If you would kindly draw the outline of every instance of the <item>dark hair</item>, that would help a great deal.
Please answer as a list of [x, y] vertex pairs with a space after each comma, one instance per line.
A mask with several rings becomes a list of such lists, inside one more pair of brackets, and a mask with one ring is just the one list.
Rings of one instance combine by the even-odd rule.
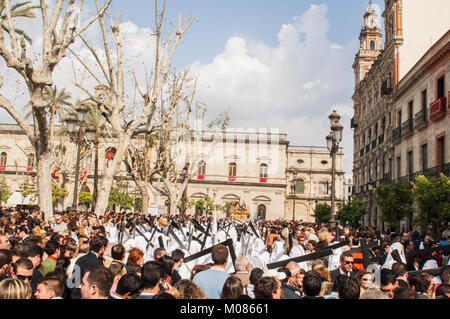
[[110, 270], [102, 266], [98, 266], [88, 270], [87, 280], [90, 284], [94, 284], [98, 287], [99, 295], [103, 297], [107, 297], [113, 284], [114, 278]]
[[42, 284], [46, 286], [49, 289], [54, 291], [55, 297], [62, 297], [64, 292], [64, 284], [60, 279], [54, 278], [42, 278], [38, 283], [38, 284]]
[[141, 292], [142, 280], [139, 276], [133, 273], [129, 273], [131, 274], [126, 274], [122, 276], [117, 285], [116, 293], [122, 296], [128, 293], [132, 296], [137, 296]]
[[404, 276], [408, 271], [407, 272], [407, 268], [406, 264], [399, 262], [397, 262], [392, 265], [392, 272], [393, 270], [396, 276], [397, 277]]
[[214, 246], [212, 250], [212, 259], [215, 265], [221, 265], [225, 264], [228, 257], [229, 252], [227, 247], [221, 244]]
[[333, 291], [338, 292], [340, 287], [342, 283], [348, 276], [340, 274], [340, 275], [337, 276], [333, 283]]
[[9, 251], [11, 252], [11, 256], [19, 256], [21, 258], [25, 258], [27, 257], [25, 252], [24, 247], [23, 245], [16, 245]]
[[166, 249], [162, 247], [159, 247], [155, 249], [154, 252], [154, 259], [156, 260], [160, 258], [163, 251], [167, 250]]
[[384, 268], [385, 269], [381, 269], [380, 276], [381, 282], [381, 286], [387, 286], [390, 284], [391, 284], [395, 285], [396, 281], [396, 276], [393, 270]]
[[429, 287], [430, 283], [428, 279], [423, 275], [420, 273], [419, 273], [411, 276], [409, 276], [408, 280], [411, 287], [414, 287], [416, 292], [421, 293], [426, 293]]
[[223, 286], [221, 294], [221, 299], [235, 299], [240, 296], [244, 294], [244, 292], [241, 280], [237, 277], [233, 276], [229, 276], [231, 277], [228, 277]]
[[448, 284], [442, 284], [438, 286], [435, 293], [436, 299], [448, 299], [447, 294], [450, 294], [450, 285]]
[[260, 278], [255, 286], [254, 290], [255, 298], [258, 299], [272, 299], [272, 294], [276, 293], [278, 288], [278, 284], [277, 280], [273, 277], [263, 277], [261, 278]]
[[14, 263], [12, 264], [14, 273], [17, 273], [17, 269], [20, 267], [25, 269], [28, 270], [32, 270], [33, 268], [33, 266], [32, 261], [25, 257], [23, 257], [19, 259]]
[[111, 252], [111, 257], [116, 260], [121, 260], [124, 258], [125, 254], [125, 247], [121, 244], [117, 244], [113, 246], [112, 245]]
[[160, 257], [158, 261], [161, 263], [164, 268], [165, 272], [165, 275], [170, 276], [171, 276], [173, 272], [173, 268], [175, 264], [175, 263], [172, 257], [168, 255], [163, 255], [165, 256]]
[[340, 284], [338, 289], [339, 299], [359, 299], [360, 295], [360, 286], [357, 280], [353, 278], [347, 277], [349, 276], [343, 276], [346, 278], [343, 278], [341, 284]]
[[153, 288], [157, 285], [164, 276], [165, 275], [165, 271], [163, 266], [160, 262], [156, 261], [149, 261], [142, 266], [141, 274], [142, 282], [142, 286], [144, 289]]
[[171, 255], [175, 263], [179, 262], [182, 258], [183, 260], [185, 256], [185, 254], [182, 250], [178, 249], [177, 249], [173, 251]]
[[161, 292], [157, 294], [151, 299], [177, 299], [174, 296], [169, 293], [165, 292]]
[[393, 290], [393, 299], [417, 299], [416, 294], [416, 293], [409, 288], [404, 287], [400, 287]]
[[262, 269], [258, 268], [254, 268], [251, 272], [249, 278], [252, 285], [256, 286], [257, 283], [259, 279], [261, 279], [264, 273], [264, 271]]
[[320, 274], [315, 271], [307, 271], [303, 279], [303, 289], [304, 293], [308, 296], [316, 296], [320, 293], [321, 289], [322, 281], [323, 283], [324, 279]]
[[116, 262], [112, 262], [109, 268], [109, 269], [113, 275], [114, 276], [116, 276], [120, 274], [121, 272], [125, 267], [125, 265], [121, 263]]
[[450, 266], [446, 266], [442, 272], [440, 276], [440, 278], [442, 282], [442, 284], [450, 284]]
[[[102, 236], [96, 235], [90, 240], [89, 244], [90, 250], [96, 253], [98, 253], [101, 249], [102, 247], [106, 247], [107, 245], [107, 239]], [[105, 238], [106, 240], [106, 245], [105, 242]]]
[[9, 250], [1, 249], [0, 252], [0, 268], [4, 266], [5, 265], [10, 264], [12, 260], [12, 258], [11, 254]]
[[343, 252], [340, 256], [340, 260], [342, 263], [347, 256], [347, 258], [349, 257], [353, 258], [353, 256], [351, 252], [347, 251]]
[[49, 240], [45, 245], [44, 251], [50, 256], [54, 254], [60, 247], [60, 245], [58, 241], [54, 240]]

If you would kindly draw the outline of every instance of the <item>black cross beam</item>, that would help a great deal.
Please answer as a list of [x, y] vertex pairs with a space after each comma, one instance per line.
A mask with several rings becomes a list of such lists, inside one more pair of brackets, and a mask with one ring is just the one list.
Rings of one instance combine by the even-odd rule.
[[441, 246], [433, 248], [426, 249], [420, 250], [415, 250], [411, 252], [406, 253], [407, 258], [408, 257], [412, 257], [418, 255], [430, 255], [434, 252], [441, 251], [441, 252], [445, 252], [450, 251], [450, 245], [445, 245], [447, 246]]
[[165, 248], [164, 245], [163, 241], [163, 237], [161, 236], [158, 237], [159, 247], [161, 248]]
[[175, 240], [181, 248], [187, 250], [187, 249], [184, 244], [175, 233], [172, 227], [169, 227], [169, 233]]
[[440, 276], [444, 270], [446, 268], [438, 268], [434, 269], [430, 269], [415, 271], [410, 271], [408, 272], [408, 276], [413, 276], [417, 274], [426, 273], [427, 273], [435, 277]]
[[250, 220], [250, 227], [252, 231], [257, 237], [257, 238], [261, 238], [257, 231], [256, 230], [252, 222]]
[[131, 220], [127, 219], [127, 222], [132, 226], [134, 230], [146, 240], [147, 244], [149, 244], [150, 240], [146, 238], [146, 237], [136, 226]]
[[229, 250], [231, 258], [232, 258], [233, 266], [235, 265], [236, 257], [236, 256], [233, 244], [233, 240], [231, 238], [227, 240], [214, 246], [212, 246], [199, 252], [184, 258], [184, 264], [202, 257], [212, 252], [212, 251], [215, 246], [222, 245], [227, 246]]
[[369, 249], [365, 240], [362, 240], [361, 243], [361, 250], [363, 257], [363, 266], [366, 270], [369, 265], [370, 261], [370, 256]]
[[205, 232], [203, 241], [201, 245], [201, 249], [202, 251], [204, 247], [205, 247], [207, 239], [209, 235], [209, 233], [211, 226], [211, 222], [209, 222], [207, 227], [206, 232]]
[[309, 254], [292, 258], [272, 263], [267, 265], [268, 269], [274, 269], [286, 266], [288, 264], [291, 262], [296, 262], [298, 263], [316, 259], [332, 255], [333, 254], [333, 250], [344, 246], [348, 245], [348, 240], [343, 242], [327, 247], [316, 252]]

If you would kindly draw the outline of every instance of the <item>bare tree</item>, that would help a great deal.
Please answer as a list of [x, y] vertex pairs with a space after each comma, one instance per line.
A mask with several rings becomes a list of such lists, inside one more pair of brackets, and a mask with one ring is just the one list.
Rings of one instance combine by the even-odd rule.
[[[109, 6], [112, 0], [104, 0], [102, 5], [98, 7], [98, 13], [89, 19], [86, 24], [80, 26], [80, 18], [84, 3], [84, 0], [54, 0], [53, 9], [49, 11], [48, 1], [40, 0], [39, 9], [42, 26], [42, 51], [38, 62], [34, 62], [28, 53], [30, 44], [26, 40], [23, 33], [19, 33], [15, 25], [15, 20], [11, 14], [13, 7], [10, 0], [4, 0], [4, 14], [0, 17], [2, 28], [0, 28], [0, 55], [4, 60], [9, 68], [14, 69], [24, 80], [27, 87], [34, 116], [34, 129], [19, 112], [17, 107], [4, 95], [0, 93], [0, 106], [5, 109], [24, 131], [35, 150], [37, 165], [39, 204], [40, 208], [45, 214], [46, 218], [50, 217], [52, 212], [51, 168], [53, 164], [51, 148], [50, 131], [47, 103], [44, 98], [45, 88], [53, 85], [53, 73], [55, 68], [66, 55], [68, 49], [77, 37], [91, 26], [104, 12]], [[4, 81], [0, 77], [0, 89]]]
[[[109, 11], [109, 23], [105, 19], [106, 15], [98, 6], [99, 24], [103, 39], [104, 60], [82, 35], [81, 38], [95, 59], [98, 70], [91, 67], [76, 53], [71, 51], [73, 55], [98, 84], [96, 92], [92, 92], [76, 79], [76, 85], [89, 95], [91, 99], [97, 103], [103, 115], [111, 127], [112, 133], [116, 139], [116, 153], [111, 164], [104, 168], [101, 184], [95, 210], [95, 214], [99, 215], [103, 214], [108, 204], [109, 195], [114, 178], [118, 172], [129, 147], [131, 138], [142, 131], [149, 131], [155, 123], [154, 118], [160, 99], [169, 77], [172, 61], [177, 48], [182, 37], [193, 23], [195, 16], [189, 19], [187, 15], [182, 19], [180, 15], [177, 23], [170, 32], [168, 23], [165, 19], [166, 0], [165, 0], [161, 13], [158, 12], [158, 0], [155, 0], [155, 18], [156, 32], [155, 61], [152, 74], [147, 80], [146, 89], [142, 90], [135, 77], [135, 86], [140, 94], [142, 109], [140, 113], [127, 119], [127, 111], [135, 108], [136, 104], [128, 102], [125, 93], [125, 82], [122, 43], [120, 36], [120, 27], [117, 14], [115, 21]], [[112, 42], [109, 38], [109, 29], [112, 35]], [[111, 46], [111, 41], [115, 50], [113, 54]]]

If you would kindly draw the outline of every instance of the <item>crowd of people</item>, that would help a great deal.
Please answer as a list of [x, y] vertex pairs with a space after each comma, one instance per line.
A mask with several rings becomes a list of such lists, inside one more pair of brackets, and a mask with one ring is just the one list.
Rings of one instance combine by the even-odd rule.
[[[145, 216], [137, 214], [108, 212], [98, 217], [88, 212], [57, 212], [47, 221], [38, 209], [0, 207], [0, 299], [448, 299], [450, 295], [449, 232], [445, 231], [437, 238], [426, 232], [387, 233], [368, 228], [337, 227], [332, 229], [329, 225], [280, 220], [261, 220], [249, 222], [235, 222], [228, 218], [217, 220], [217, 227], [228, 236], [232, 227], [236, 243], [241, 244], [234, 259], [229, 248], [217, 241], [204, 262], [189, 261], [189, 269], [185, 260], [192, 252], [180, 246], [132, 246], [136, 242], [130, 239], [152, 229], [170, 239], [169, 230], [193, 224], [206, 226], [213, 218], [194, 216]], [[334, 250], [332, 255], [299, 262], [289, 260], [296, 257], [316, 253], [345, 240], [346, 245]], [[268, 264], [287, 260], [283, 266], [270, 269]], [[370, 247], [365, 256], [361, 249], [362, 245]], [[196, 237], [187, 232], [186, 237]]]

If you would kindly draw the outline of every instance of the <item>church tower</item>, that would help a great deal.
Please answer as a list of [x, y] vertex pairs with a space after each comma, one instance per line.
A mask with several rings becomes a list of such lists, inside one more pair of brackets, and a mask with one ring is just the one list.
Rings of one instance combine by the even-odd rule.
[[372, 1], [370, 1], [369, 6], [364, 16], [364, 24], [361, 30], [360, 37], [360, 48], [356, 56], [353, 67], [355, 74], [355, 87], [358, 87], [359, 82], [363, 80], [383, 48], [382, 45], [382, 32], [378, 20], [378, 16], [372, 5]]

